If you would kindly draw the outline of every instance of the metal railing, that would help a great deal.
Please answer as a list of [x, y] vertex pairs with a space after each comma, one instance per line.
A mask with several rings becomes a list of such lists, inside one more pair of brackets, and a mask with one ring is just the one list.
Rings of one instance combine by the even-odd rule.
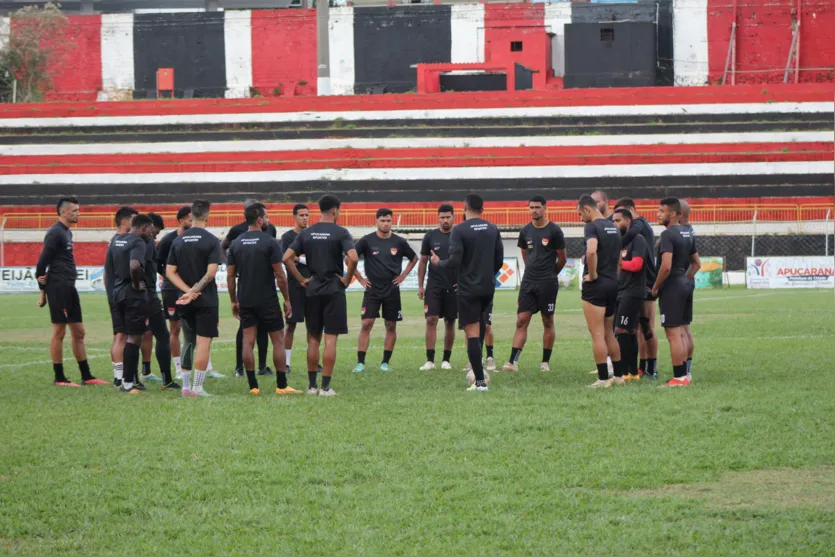
[[[717, 227], [728, 224], [753, 222], [755, 218], [758, 223], [785, 223], [798, 232], [802, 232], [806, 223], [828, 222], [833, 212], [833, 206], [826, 204], [804, 204], [800, 205], [756, 205], [746, 206], [730, 205], [692, 206], [690, 221], [699, 224], [712, 224]], [[437, 210], [433, 208], [396, 208], [394, 212], [395, 227], [402, 229], [425, 229], [437, 226]], [[55, 213], [10, 213], [0, 214], [0, 220], [5, 222], [4, 230], [36, 229], [46, 229], [56, 221]], [[530, 222], [529, 211], [525, 206], [488, 209], [484, 211], [484, 218], [503, 228], [518, 228]], [[341, 212], [340, 224], [347, 227], [374, 227], [376, 209], [346, 209]], [[82, 212], [76, 229], [109, 229], [114, 227], [112, 213]], [[575, 208], [562, 206], [548, 209], [548, 218], [562, 226], [578, 226], [582, 224]], [[230, 227], [243, 221], [241, 211], [220, 211], [211, 214], [209, 222], [210, 227]], [[274, 225], [280, 228], [293, 226], [292, 212], [288, 209], [273, 209], [270, 213], [270, 218]], [[176, 226], [176, 211], [159, 210], [168, 228]], [[637, 210], [653, 223], [658, 206], [641, 206]], [[311, 211], [311, 223], [318, 221], [318, 213]]]

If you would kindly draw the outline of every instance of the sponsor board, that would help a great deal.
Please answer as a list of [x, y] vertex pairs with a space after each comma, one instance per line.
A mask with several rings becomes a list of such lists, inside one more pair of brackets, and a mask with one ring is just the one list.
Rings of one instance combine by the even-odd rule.
[[[0, 268], [0, 293], [36, 293], [39, 289], [35, 276], [36, 267], [6, 267]], [[76, 287], [79, 292], [104, 292], [103, 267], [78, 267]], [[496, 276], [496, 289], [514, 289], [518, 287], [519, 278], [517, 258], [505, 258], [503, 266]], [[228, 292], [226, 265], [222, 264], [218, 268], [215, 281], [220, 292]], [[401, 285], [401, 290], [418, 290], [417, 265]], [[362, 286], [354, 278], [348, 290], [363, 290]], [[364, 274], [364, 261], [360, 260], [359, 265], [360, 272]], [[407, 262], [403, 261], [403, 268], [407, 267]], [[161, 278], [158, 285], [158, 292], [161, 285]]]
[[751, 288], [835, 288], [835, 258], [823, 256], [808, 256], [804, 257], [752, 257], [746, 258], [746, 287]]

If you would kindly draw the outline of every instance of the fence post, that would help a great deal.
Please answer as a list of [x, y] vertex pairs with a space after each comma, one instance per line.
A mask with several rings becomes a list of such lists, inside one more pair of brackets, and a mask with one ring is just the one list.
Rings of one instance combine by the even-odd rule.
[[755, 257], [755, 245], [756, 229], [757, 215], [758, 211], [755, 209], [752, 221], [753, 225], [751, 243], [751, 257]]

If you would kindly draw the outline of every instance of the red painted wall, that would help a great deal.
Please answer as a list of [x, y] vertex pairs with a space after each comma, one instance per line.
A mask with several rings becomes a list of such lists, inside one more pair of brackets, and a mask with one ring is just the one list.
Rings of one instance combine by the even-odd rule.
[[[6, 267], [19, 266], [29, 266], [36, 265], [43, 246], [41, 242], [30, 242], [12, 243], [6, 242], [4, 248], [4, 259]], [[107, 242], [74, 242], [73, 248], [76, 264], [80, 266], [90, 266], [103, 265], [107, 247]]]
[[[754, 0], [737, 3], [736, 83], [782, 83], [792, 41], [792, 18], [798, 2], [794, 0]], [[802, 0], [800, 14], [800, 82], [835, 82], [835, 73], [830, 69], [820, 69], [835, 67], [835, 7], [830, 0]], [[735, 4], [726, 0], [708, 0], [709, 79], [712, 83], [721, 82], [727, 56]], [[794, 76], [793, 70], [789, 78], [793, 84]]]
[[72, 49], [65, 54], [61, 60], [57, 60], [51, 65], [53, 90], [45, 95], [48, 100], [69, 100], [86, 101], [95, 100], [102, 86], [101, 55], [101, 16], [69, 16], [69, 25], [62, 36], [54, 39], [64, 44], [72, 45]]
[[[544, 26], [544, 4], [499, 4], [487, 3], [485, 7], [484, 23], [485, 27], [485, 61], [489, 63], [499, 63], [504, 64], [519, 63], [538, 72], [533, 74], [533, 85], [535, 89], [544, 89], [547, 79], [552, 73], [550, 61], [551, 52], [550, 41]], [[511, 42], [521, 41], [524, 49], [520, 52], [511, 52]]]
[[316, 95], [317, 89], [317, 53], [315, 9], [293, 10], [253, 10], [251, 16], [252, 40], [252, 68], [254, 88], [263, 96], [275, 96], [277, 87], [283, 96]]

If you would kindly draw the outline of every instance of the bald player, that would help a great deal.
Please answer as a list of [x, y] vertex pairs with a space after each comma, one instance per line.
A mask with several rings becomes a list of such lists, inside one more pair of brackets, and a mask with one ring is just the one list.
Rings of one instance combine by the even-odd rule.
[[603, 218], [613, 221], [614, 213], [609, 206], [609, 199], [607, 194], [601, 190], [597, 190], [592, 193], [591, 197], [595, 202]]
[[[693, 262], [687, 274], [691, 287], [691, 294], [686, 303], [685, 312], [685, 323], [682, 328], [682, 332], [683, 340], [687, 350], [687, 358], [686, 362], [687, 370], [687, 377], [692, 380], [691, 374], [692, 360], [694, 349], [694, 342], [690, 326], [693, 316], [693, 300], [695, 288], [695, 275], [699, 270], [700, 265], [696, 266]], [[680, 225], [690, 230], [690, 232], [696, 257], [698, 258], [698, 250], [696, 247], [696, 236], [692, 226], [690, 225], [689, 218], [691, 209], [689, 203], [685, 200], [680, 200], [681, 212]]]

